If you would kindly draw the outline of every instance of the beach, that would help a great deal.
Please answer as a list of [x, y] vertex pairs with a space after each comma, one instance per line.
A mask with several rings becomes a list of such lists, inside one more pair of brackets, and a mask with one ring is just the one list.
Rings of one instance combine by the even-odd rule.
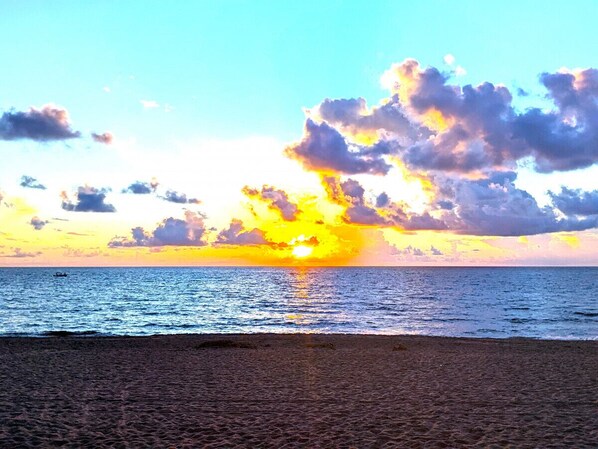
[[122, 337], [76, 336], [40, 338], [0, 337], [0, 448], [38, 447], [207, 448], [428, 448], [479, 447], [598, 448], [598, 341], [558, 341], [523, 339], [474, 339], [439, 337], [305, 334], [252, 334], [244, 335], [167, 335], [147, 337]]

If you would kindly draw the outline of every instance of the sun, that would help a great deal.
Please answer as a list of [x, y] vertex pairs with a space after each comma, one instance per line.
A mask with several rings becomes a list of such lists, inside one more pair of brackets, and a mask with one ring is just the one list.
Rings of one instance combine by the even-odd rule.
[[303, 245], [298, 245], [293, 248], [292, 252], [293, 256], [297, 258], [302, 258], [307, 257], [312, 254], [313, 248], [314, 247]]

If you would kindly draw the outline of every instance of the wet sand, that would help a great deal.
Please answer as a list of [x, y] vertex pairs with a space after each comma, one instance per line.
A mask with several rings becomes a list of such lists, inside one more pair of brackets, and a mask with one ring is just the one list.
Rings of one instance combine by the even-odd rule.
[[[0, 338], [0, 447], [234, 448], [430, 448], [479, 447], [598, 448], [598, 341], [563, 341], [467, 339], [403, 336], [297, 335], [218, 336], [200, 335], [137, 337]], [[204, 343], [225, 338], [228, 342]]]

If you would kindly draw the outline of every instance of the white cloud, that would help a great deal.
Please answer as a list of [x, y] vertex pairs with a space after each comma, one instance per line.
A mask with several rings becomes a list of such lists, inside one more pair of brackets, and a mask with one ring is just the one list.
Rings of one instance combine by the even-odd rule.
[[159, 105], [156, 101], [152, 100], [140, 100], [140, 102], [144, 108], [148, 109], [151, 108], [158, 108], [159, 106]]
[[453, 65], [455, 62], [455, 58], [452, 54], [448, 53], [450, 54], [446, 54], [443, 59], [446, 64], [449, 65]]
[[458, 76], [463, 76], [467, 74], [467, 71], [461, 66], [457, 66], [455, 69], [455, 75]]

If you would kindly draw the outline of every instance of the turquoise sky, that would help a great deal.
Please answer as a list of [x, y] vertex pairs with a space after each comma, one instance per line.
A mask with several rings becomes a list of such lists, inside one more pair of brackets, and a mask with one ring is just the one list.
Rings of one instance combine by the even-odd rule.
[[[296, 139], [303, 125], [302, 107], [311, 107], [325, 98], [347, 98], [361, 96], [376, 103], [383, 95], [379, 85], [379, 75], [393, 63], [412, 56], [425, 65], [442, 67], [444, 54], [452, 53], [468, 73], [459, 83], [491, 81], [542, 93], [535, 81], [542, 71], [554, 71], [561, 67], [588, 67], [594, 65], [598, 36], [595, 30], [598, 2], [510, 2], [448, 1], [424, 2], [318, 1], [286, 2], [260, 1], [160, 2], [142, 1], [31, 1], [5, 0], [0, 3], [0, 52], [3, 62], [0, 89], [0, 107], [20, 109], [53, 101], [68, 108], [80, 129], [108, 128], [120, 135], [141, 135], [150, 143], [163, 138], [165, 128], [184, 139], [189, 136], [236, 137], [254, 134], [275, 136], [284, 140]], [[172, 114], [144, 110], [138, 106], [141, 98], [172, 106]], [[110, 96], [102, 90], [110, 87]]]

